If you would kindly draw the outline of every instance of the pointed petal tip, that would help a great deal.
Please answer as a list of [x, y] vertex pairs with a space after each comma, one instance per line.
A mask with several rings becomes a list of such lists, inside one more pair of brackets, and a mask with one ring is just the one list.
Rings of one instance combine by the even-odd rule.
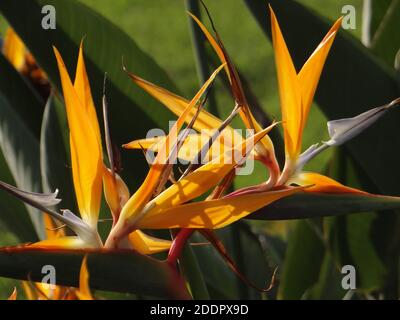
[[270, 3], [268, 3], [268, 7], [271, 13], [274, 13], [273, 9]]
[[192, 18], [195, 20], [198, 19], [194, 14], [187, 10], [185, 12]]
[[17, 289], [18, 288], [14, 287], [13, 291], [9, 297], [8, 298], [9, 301], [13, 301], [17, 300]]
[[274, 10], [273, 9], [273, 8], [270, 3], [268, 5], [270, 13], [271, 23], [273, 20], [275, 24], [277, 21], [276, 15]]
[[58, 55], [60, 55], [59, 51], [55, 45], [52, 45], [52, 47], [53, 51], [57, 58]]

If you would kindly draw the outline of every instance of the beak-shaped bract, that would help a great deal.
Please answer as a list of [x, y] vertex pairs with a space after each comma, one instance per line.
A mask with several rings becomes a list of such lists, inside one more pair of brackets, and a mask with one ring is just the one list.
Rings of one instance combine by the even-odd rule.
[[400, 98], [397, 98], [388, 104], [378, 107], [372, 109], [352, 118], [341, 119], [330, 121], [327, 123], [330, 140], [324, 143], [330, 146], [337, 146], [342, 144], [351, 139], [373, 124], [388, 111], [393, 107], [400, 105]]

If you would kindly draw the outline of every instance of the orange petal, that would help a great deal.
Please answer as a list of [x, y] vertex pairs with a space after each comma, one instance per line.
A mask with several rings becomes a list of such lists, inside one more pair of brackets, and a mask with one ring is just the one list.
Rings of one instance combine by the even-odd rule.
[[60, 238], [40, 241], [29, 245], [31, 247], [47, 249], [81, 249], [86, 247], [84, 242], [78, 237], [72, 236], [68, 236], [66, 237]]
[[334, 40], [337, 32], [341, 25], [342, 18], [339, 18], [328, 32], [324, 38], [303, 66], [298, 75], [298, 81], [301, 89], [302, 101], [302, 117], [303, 121], [301, 130], [303, 130], [306, 122], [313, 99], [320, 77], [322, 70], [331, 47]]
[[37, 300], [37, 294], [33, 289], [29, 282], [27, 281], [22, 281], [22, 287], [24, 291], [25, 295], [28, 301], [29, 300]]
[[9, 62], [19, 71], [21, 70], [25, 63], [25, 59], [26, 49], [24, 44], [22, 41], [12, 28], [8, 28], [5, 34], [2, 51]]
[[304, 188], [291, 188], [277, 191], [272, 191], [249, 194], [235, 197], [204, 201], [177, 206], [166, 210], [154, 212], [147, 215], [138, 222], [138, 228], [143, 229], [190, 228], [200, 228], [215, 229], [224, 227], [273, 202], [281, 198], [285, 197], [302, 190]]
[[132, 141], [123, 145], [123, 148], [128, 149], [141, 149], [146, 150], [150, 149], [154, 151], [157, 151], [162, 144], [165, 143], [166, 137], [167, 136], [158, 136], [156, 137], [148, 138], [144, 139], [140, 139]]
[[98, 134], [92, 124], [92, 120], [86, 111], [87, 109], [78, 95], [71, 81], [64, 63], [61, 56], [56, 48], [53, 48], [57, 59], [64, 95], [70, 132], [70, 143], [73, 178], [76, 195], [80, 213], [84, 221], [94, 228], [97, 228], [97, 223], [100, 206], [102, 187], [102, 151], [99, 143]]
[[105, 198], [108, 205], [112, 213], [115, 220], [117, 219], [121, 209], [129, 199], [130, 194], [129, 193], [129, 189], [121, 178], [117, 173], [112, 174], [110, 169], [109, 169], [104, 166], [103, 169], [103, 182]]
[[13, 290], [13, 291], [9, 297], [8, 296], [8, 300], [17, 300], [17, 290], [15, 286]]
[[166, 251], [170, 248], [172, 242], [168, 240], [161, 239], [150, 236], [144, 233], [139, 230], [137, 230], [129, 234], [129, 240], [135, 250], [142, 254], [146, 255], [153, 254]]
[[82, 300], [94, 300], [93, 295], [92, 297], [91, 291], [89, 285], [89, 274], [87, 266], [87, 257], [86, 255], [83, 259], [81, 266], [80, 273], [79, 285], [79, 289], [75, 292], [79, 299]]
[[144, 206], [149, 200], [153, 194], [156, 188], [162, 172], [163, 167], [167, 164], [170, 151], [175, 144], [178, 138], [178, 133], [186, 119], [203, 94], [210, 85], [216, 76], [223, 67], [223, 64], [214, 72], [187, 106], [183, 113], [178, 118], [167, 137], [165, 142], [161, 147], [151, 167], [145, 180], [141, 186], [136, 192], [128, 201], [121, 211], [120, 219], [119, 221], [123, 224], [123, 219], [124, 220], [136, 215]]
[[297, 158], [300, 152], [302, 134], [301, 130], [303, 121], [302, 110], [301, 91], [298, 83], [297, 74], [287, 47], [276, 17], [271, 7], [270, 6], [271, 18], [271, 25], [273, 45], [274, 49], [277, 73], [279, 91], [284, 131], [285, 147], [287, 156], [291, 159]]
[[[187, 12], [194, 20], [198, 25], [204, 34], [211, 45], [218, 56], [221, 62], [222, 63], [226, 63], [228, 62], [225, 55], [224, 51], [220, 46], [218, 43], [199, 19], [191, 13]], [[230, 82], [232, 81], [231, 79], [231, 75], [229, 70], [228, 63], [225, 67], [225, 70]]]
[[[209, 141], [210, 135], [206, 130], [199, 134], [189, 134], [179, 150], [178, 158], [187, 162], [192, 161], [204, 145]], [[144, 139], [136, 140], [124, 145], [125, 148], [130, 149], [135, 149], [150, 150], [153, 152], [158, 152], [163, 144], [165, 143], [166, 137], [164, 136], [159, 137]], [[229, 131], [227, 132], [223, 131], [224, 134], [219, 135], [217, 139], [213, 143], [212, 147], [208, 151], [204, 158], [205, 160], [209, 159], [213, 159], [218, 156], [221, 153], [215, 150], [219, 147], [224, 147], [226, 146], [231, 147], [234, 142], [242, 140], [241, 136], [238, 133], [228, 139]]]
[[[171, 92], [145, 80], [133, 74], [128, 72], [128, 74], [134, 83], [138, 85], [148, 93], [167, 107], [172, 112], [179, 117], [182, 113], [187, 107], [190, 102], [187, 100]], [[200, 131], [204, 129], [208, 129], [211, 130], [217, 128], [222, 124], [221, 120], [206, 111], [207, 110], [202, 109], [199, 114], [193, 126], [194, 129]], [[197, 110], [191, 110], [185, 119], [184, 119], [188, 124], [195, 114]], [[233, 129], [231, 128], [225, 130], [233, 131]]]
[[276, 124], [275, 123], [262, 131], [239, 144], [233, 148], [227, 150], [218, 157], [207, 163], [172, 185], [153, 200], [155, 204], [154, 209], [150, 210], [147, 214], [151, 214], [152, 210], [161, 211], [191, 200], [203, 194], [220, 182], [245, 156], [249, 154], [254, 145], [268, 133]]
[[101, 150], [101, 138], [99, 124], [94, 103], [92, 97], [90, 85], [85, 65], [83, 53], [83, 41], [81, 41], [76, 71], [74, 84], [74, 88], [81, 102], [85, 109], [85, 111], [90, 122], [88, 125], [92, 127], [96, 134], [100, 148]]
[[57, 228], [59, 227], [54, 221], [48, 214], [44, 214], [44, 222], [46, 230], [46, 238], [50, 240], [51, 240], [66, 236], [65, 235], [65, 230], [62, 228]]
[[295, 183], [299, 185], [306, 185], [310, 186], [304, 191], [309, 192], [334, 193], [352, 193], [369, 194], [365, 192], [354, 188], [348, 187], [330, 178], [320, 174], [311, 172], [302, 172], [294, 178], [289, 181]]
[[[240, 79], [234, 66], [231, 62], [227, 53], [223, 47], [217, 42], [198, 18], [189, 12], [188, 13], [198, 25], [210, 43], [222, 63], [226, 63], [225, 70], [231, 84], [233, 93], [238, 101], [237, 102], [241, 104], [240, 115], [247, 129], [254, 129], [256, 134], [263, 129], [254, 117], [246, 100]], [[267, 134], [260, 142], [260, 143], [256, 148], [257, 153], [268, 161], [276, 165], [275, 153], [273, 144]]]

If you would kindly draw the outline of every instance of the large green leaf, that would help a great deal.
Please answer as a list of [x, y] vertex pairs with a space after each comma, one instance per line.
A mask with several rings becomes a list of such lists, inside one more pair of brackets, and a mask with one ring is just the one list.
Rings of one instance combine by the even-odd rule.
[[210, 297], [203, 274], [201, 271], [198, 259], [197, 258], [189, 244], [186, 244], [178, 261], [179, 263], [179, 269], [181, 273], [190, 287], [190, 291], [193, 299], [198, 300], [209, 300]]
[[317, 234], [308, 220], [299, 220], [296, 224], [289, 238], [289, 240], [279, 286], [278, 297], [281, 299], [300, 299], [305, 294], [306, 290], [310, 288], [317, 283], [324, 255], [324, 246], [321, 238]]
[[[393, 71], [383, 65], [356, 39], [347, 32], [343, 30], [338, 33], [323, 72], [316, 96], [317, 103], [329, 119], [335, 119], [355, 116], [372, 107], [381, 105], [390, 101], [400, 95], [400, 91]], [[399, 175], [394, 173], [400, 161], [400, 137], [396, 134], [400, 120], [400, 113], [393, 112], [382, 120], [348, 143], [346, 147], [370, 177], [381, 193], [388, 194], [400, 194]], [[245, 0], [248, 6], [266, 34], [270, 37], [270, 28], [268, 3], [274, 8], [288, 46], [298, 70], [324, 36], [332, 22], [328, 23], [297, 2], [290, 0], [285, 1], [275, 0]]]
[[0, 68], [1, 72], [0, 77], [0, 91], [4, 93], [11, 103], [14, 110], [21, 118], [29, 129], [33, 132], [36, 137], [39, 137], [40, 131], [41, 116], [44, 106], [44, 102], [31, 85], [24, 77], [20, 75], [4, 56], [0, 53]]
[[[267, 254], [261, 244], [255, 231], [245, 221], [240, 221], [227, 229], [221, 234], [221, 238], [225, 245], [228, 252], [236, 263], [239, 270], [246, 278], [259, 288], [267, 288], [273, 276], [274, 265], [267, 259]], [[261, 293], [246, 284], [236, 276], [236, 280], [240, 299], [261, 299]], [[272, 248], [267, 249], [272, 250]]]
[[[338, 217], [334, 217], [325, 219], [325, 238], [329, 240], [329, 244], [338, 265], [345, 265], [350, 264], [355, 266], [357, 273], [357, 289], [370, 292], [374, 290], [383, 290], [387, 282], [393, 283], [392, 287], [396, 286], [393, 282], [389, 274], [394, 260], [398, 254], [398, 240], [397, 233], [399, 222], [399, 215], [391, 211], [386, 211], [382, 212], [371, 212]], [[372, 189], [371, 183], [360, 169], [345, 152], [338, 152], [334, 159], [334, 163], [330, 167], [330, 174], [341, 182], [354, 187]], [[384, 293], [387, 297], [388, 290]]]
[[341, 271], [335, 260], [332, 258], [332, 254], [327, 250], [325, 250], [324, 257], [321, 265], [318, 279], [317, 283], [305, 292], [302, 297], [304, 299], [317, 299], [324, 300], [343, 299], [346, 294], [346, 290], [342, 289], [341, 283], [343, 276], [340, 271]]
[[[212, 299], [239, 299], [236, 277], [227, 266], [226, 263], [219, 254], [211, 245], [204, 246], [194, 246], [193, 251], [196, 256], [206, 282], [208, 290]], [[195, 233], [190, 239], [195, 243], [205, 243], [206, 240], [199, 234]]]
[[87, 253], [87, 262], [90, 279], [90, 288], [102, 290], [134, 293], [156, 297], [171, 298], [185, 298], [185, 293], [180, 278], [167, 264], [131, 251], [123, 250], [118, 251], [94, 250], [87, 251], [81, 250], [47, 250], [24, 247], [10, 247], [0, 249], [0, 276], [24, 280], [43, 281], [42, 267], [46, 265], [54, 266], [56, 273], [56, 284], [66, 286], [79, 286], [79, 273], [83, 258]]
[[346, 214], [385, 210], [392, 210], [400, 208], [400, 197], [381, 196], [358, 194], [354, 193], [340, 194], [333, 194], [309, 192], [307, 193], [301, 193], [286, 197], [275, 202], [261, 209], [249, 216], [250, 219], [265, 220], [282, 220], [308, 218], [312, 218], [326, 216], [344, 215]]
[[[37, 235], [27, 210], [23, 203], [12, 196], [4, 192], [0, 192], [0, 217], [1, 227], [4, 227], [8, 231], [12, 232], [20, 241], [24, 242], [37, 241], [38, 239]], [[1, 151], [0, 154], [0, 166], [1, 180], [7, 183], [15, 185], [15, 182], [9, 170], [8, 166]], [[0, 245], [4, 245], [3, 241]]]
[[[39, 191], [40, 177], [37, 183], [38, 163], [38, 151], [37, 137], [39, 136], [41, 111], [43, 107], [41, 98], [37, 95], [30, 85], [13, 67], [5, 58], [4, 56], [0, 54], [0, 93], [1, 108], [0, 113], [1, 120], [0, 129], [1, 133], [0, 146], [3, 154], [1, 157], [1, 174], [0, 179], [9, 183], [19, 185], [22, 189]], [[1, 194], [1, 200], [2, 212], [1, 219], [7, 226], [9, 230], [13, 231], [18, 238], [23, 241], [33, 241], [38, 240], [25, 207], [7, 195]], [[35, 210], [29, 207], [29, 211], [36, 224], [37, 228], [40, 228], [39, 216]]]
[[[7, 164], [16, 184], [20, 189], [35, 192], [41, 192], [41, 183], [39, 159], [39, 144], [36, 138], [33, 134], [26, 126], [4, 95], [0, 91], [0, 146]], [[42, 217], [39, 211], [27, 205], [26, 207], [29, 213], [39, 239], [44, 237], [44, 230], [42, 221]], [[17, 212], [14, 214], [24, 214], [24, 212]], [[30, 240], [35, 240], [35, 237]]]
[[[357, 289], [364, 291], [371, 291], [383, 288], [384, 282], [387, 275], [387, 269], [379, 253], [384, 254], [383, 249], [378, 247], [375, 235], [376, 230], [379, 225], [377, 214], [371, 213], [366, 214], [358, 214], [340, 217], [327, 218], [325, 222], [325, 231], [326, 237], [329, 241], [329, 245], [335, 260], [338, 266], [348, 265], [352, 265], [356, 268], [357, 282]], [[379, 234], [380, 240], [383, 242], [385, 237]], [[387, 231], [388, 235], [392, 231], [388, 227]]]
[[56, 97], [50, 96], [44, 111], [42, 123], [40, 145], [40, 163], [43, 191], [47, 193], [54, 192], [54, 190], [59, 189], [59, 198], [62, 199], [61, 206], [76, 212], [75, 194], [72, 183], [72, 172], [69, 165], [70, 161], [67, 154], [63, 137], [64, 133], [59, 120], [58, 113], [62, 112], [64, 107]]
[[[148, 130], [155, 127], [168, 128], [168, 119], [175, 119], [165, 108], [155, 107], [159, 104], [133, 84], [122, 70], [122, 57], [128, 69], [144, 78], [176, 92], [177, 90], [164, 71], [155, 63], [153, 59], [143, 52], [130, 37], [113, 24], [94, 11], [77, 1], [53, 0], [24, 0], [20, 1], [6, 0], [0, 2], [0, 11], [20, 36], [51, 80], [60, 91], [60, 81], [52, 48], [53, 44], [59, 49], [72, 76], [74, 71], [80, 41], [84, 39], [86, 63], [96, 106], [100, 112], [104, 73], [107, 72], [107, 94], [109, 105], [110, 124], [114, 141], [118, 146], [135, 138], [143, 137]], [[124, 153], [123, 157], [124, 169], [123, 174], [131, 181], [137, 185], [144, 175], [145, 170], [137, 170], [137, 165], [142, 167], [147, 165], [139, 152], [134, 156]], [[43, 16], [40, 9], [45, 5], [51, 5], [55, 7], [57, 24], [56, 29], [44, 30], [41, 24]]]
[[[267, 287], [271, 280], [275, 263], [272, 264], [265, 254], [265, 248], [262, 247], [257, 234], [246, 222], [239, 222], [235, 225], [216, 231], [215, 235], [219, 238], [226, 249], [229, 256], [234, 261], [239, 272], [243, 275], [253, 284], [259, 288], [263, 288]], [[227, 263], [217, 250], [212, 245], [201, 245], [199, 246], [193, 246], [193, 251], [196, 255], [197, 259], [202, 271], [209, 292], [212, 299], [261, 299], [261, 293], [245, 283], [228, 267]], [[192, 242], [197, 243], [207, 243], [207, 240], [197, 232], [191, 238]], [[267, 248], [272, 250], [274, 248]]]

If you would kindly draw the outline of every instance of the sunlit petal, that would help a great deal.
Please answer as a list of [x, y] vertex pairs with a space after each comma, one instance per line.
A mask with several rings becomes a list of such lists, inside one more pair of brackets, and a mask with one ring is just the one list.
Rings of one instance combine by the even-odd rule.
[[83, 51], [83, 40], [80, 45], [79, 52], [78, 60], [76, 70], [74, 85], [75, 90], [85, 110], [90, 123], [86, 124], [91, 126], [95, 132], [97, 137], [100, 148], [101, 148], [101, 138], [99, 125], [97, 116], [96, 111], [93, 100], [89, 81], [84, 60]]
[[169, 152], [175, 144], [178, 138], [178, 133], [186, 119], [203, 94], [210, 85], [218, 73], [223, 68], [223, 64], [214, 72], [186, 107], [175, 123], [166, 139], [165, 143], [161, 147], [151, 167], [145, 180], [141, 186], [136, 192], [128, 201], [121, 211], [121, 217], [119, 221], [121, 221], [135, 215], [140, 210], [141, 210], [151, 197], [159, 181], [164, 165], [168, 162]]
[[79, 249], [86, 248], [86, 246], [84, 242], [79, 237], [71, 236], [67, 236], [69, 237], [65, 237], [54, 239], [43, 240], [29, 245], [31, 247], [47, 249]]
[[[210, 136], [209, 132], [214, 132], [208, 130], [198, 134], [189, 134], [179, 150], [177, 157], [187, 163], [193, 160], [195, 156], [199, 153], [201, 149], [209, 140]], [[234, 144], [243, 139], [238, 133], [230, 137], [230, 131], [226, 132], [224, 129], [222, 133], [213, 143], [213, 147], [208, 151], [204, 157], [204, 161], [209, 161], [217, 157], [221, 153], [216, 150], [219, 147], [223, 147], [230, 148]], [[155, 153], [158, 152], [161, 147], [165, 142], [166, 137], [164, 136], [159, 137], [136, 140], [124, 145], [125, 148], [130, 149], [136, 149], [149, 150]]]
[[326, 176], [317, 173], [309, 172], [301, 172], [290, 180], [291, 183], [295, 183], [299, 185], [310, 186], [304, 190], [307, 192], [336, 193], [358, 193], [367, 194], [366, 192], [353, 188], [344, 185]]
[[125, 183], [117, 173], [112, 174], [110, 169], [109, 169], [104, 166], [103, 169], [103, 182], [105, 198], [108, 205], [111, 211], [115, 217], [117, 219], [121, 209], [129, 199], [130, 193], [129, 195], [129, 190]]
[[[234, 66], [230, 60], [228, 54], [223, 47], [221, 42], [216, 41], [207, 29], [197, 17], [190, 13], [188, 13], [198, 25], [210, 43], [222, 63], [226, 63], [225, 70], [231, 84], [233, 94], [238, 101], [237, 101], [241, 106], [240, 115], [247, 129], [254, 129], [256, 133], [262, 130], [261, 126], [254, 117], [246, 100], [239, 76]], [[267, 134], [256, 147], [257, 153], [268, 162], [267, 164], [272, 171], [278, 168], [275, 157], [274, 145]], [[271, 173], [275, 175], [275, 172]]]
[[13, 291], [10, 296], [9, 296], [7, 300], [17, 300], [17, 290], [15, 286], [13, 290]]
[[142, 254], [153, 254], [169, 250], [172, 242], [168, 240], [161, 239], [148, 235], [144, 233], [139, 230], [137, 230], [129, 234], [129, 240], [135, 250]]
[[80, 271], [79, 286], [79, 290], [76, 290], [75, 294], [77, 295], [80, 300], [94, 300], [89, 285], [89, 273], [87, 265], [87, 256], [85, 256], [82, 262]]
[[77, 93], [71, 81], [64, 63], [61, 56], [55, 47], [54, 50], [57, 60], [62, 84], [67, 113], [68, 122], [70, 130], [70, 141], [72, 169], [74, 185], [81, 217], [94, 228], [97, 227], [97, 222], [100, 204], [102, 189], [102, 151], [99, 144], [97, 129], [93, 128], [91, 124], [92, 120], [86, 111], [86, 108]]
[[[190, 102], [187, 100], [167, 90], [156, 85], [137, 76], [133, 74], [128, 72], [128, 74], [134, 83], [138, 85], [148, 93], [167, 107], [172, 112], [179, 117], [182, 113], [187, 107]], [[205, 110], [203, 108], [200, 112], [193, 126], [194, 129], [200, 131], [204, 129], [208, 129], [211, 130], [217, 128], [221, 125], [222, 121]], [[195, 110], [191, 110], [188, 114], [184, 120], [188, 123], [192, 119], [196, 112]], [[226, 130], [234, 130], [230, 128]]]
[[44, 222], [46, 230], [46, 238], [50, 240], [60, 238], [65, 236], [65, 230], [61, 225], [61, 227], [56, 224], [53, 219], [48, 214], [44, 214]]
[[233, 148], [227, 150], [218, 157], [204, 165], [172, 185], [153, 200], [155, 205], [153, 210], [161, 211], [191, 200], [201, 195], [220, 182], [222, 178], [247, 156], [257, 142], [265, 136], [276, 124], [274, 124], [239, 144]]
[[2, 49], [3, 53], [7, 59], [17, 70], [21, 70], [24, 65], [25, 61], [26, 48], [22, 41], [12, 28], [8, 28], [5, 34], [3, 45]]
[[323, 67], [337, 32], [341, 26], [342, 18], [339, 18], [328, 32], [324, 38], [303, 66], [298, 75], [298, 81], [301, 89], [302, 103], [302, 126], [301, 131], [303, 131], [313, 99], [320, 77]]
[[262, 192], [229, 198], [197, 202], [178, 206], [162, 211], [155, 212], [146, 216], [137, 224], [140, 229], [150, 228], [148, 229], [178, 228], [200, 228], [215, 229], [224, 227], [273, 202], [281, 198], [285, 197], [302, 190], [304, 188], [290, 188], [277, 191]]
[[301, 90], [298, 83], [297, 74], [283, 36], [274, 12], [270, 6], [271, 18], [271, 24], [273, 45], [275, 54], [276, 68], [277, 72], [279, 92], [283, 123], [284, 130], [285, 146], [287, 156], [292, 159], [297, 157], [300, 151], [301, 145], [301, 131], [303, 120], [302, 109]]

